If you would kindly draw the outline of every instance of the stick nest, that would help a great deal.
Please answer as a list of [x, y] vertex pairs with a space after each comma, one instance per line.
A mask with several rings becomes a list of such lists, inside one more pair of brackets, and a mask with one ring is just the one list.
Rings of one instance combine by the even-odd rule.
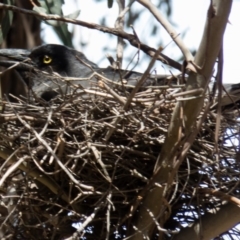
[[[18, 102], [2, 101], [3, 112], [0, 116], [1, 122], [1, 155], [2, 159], [1, 172], [2, 202], [1, 213], [4, 218], [0, 223], [6, 232], [17, 239], [60, 239], [74, 235], [79, 237], [84, 236], [88, 239], [105, 239], [108, 235], [112, 240], [118, 235], [121, 240], [126, 233], [132, 230], [132, 216], [137, 217], [138, 207], [142, 204], [142, 200], [148, 193], [148, 183], [154, 173], [169, 126], [175, 104], [187, 96], [184, 88], [167, 86], [159, 88], [140, 91], [130, 100], [130, 91], [109, 90], [106, 84], [100, 83], [101, 87], [85, 90], [77, 89], [70, 94], [60, 95], [49, 103], [33, 96], [26, 100], [17, 99]], [[200, 131], [185, 159], [182, 163], [175, 177], [174, 185], [170, 188], [166, 200], [168, 220], [161, 230], [172, 234], [177, 231], [182, 224], [188, 224], [193, 222], [203, 214], [223, 204], [223, 198], [214, 196], [209, 189], [215, 189], [224, 193], [235, 195], [239, 194], [238, 178], [239, 174], [238, 147], [231, 142], [237, 134], [238, 123], [236, 119], [237, 111], [222, 110], [222, 116], [216, 113], [216, 107], [210, 107], [205, 118]], [[221, 124], [219, 128], [217, 141], [215, 133], [217, 118], [221, 118]], [[214, 106], [213, 96], [207, 96], [206, 103], [210, 99]], [[201, 93], [197, 93], [194, 97], [200, 97]], [[128, 100], [130, 105], [126, 107]]]

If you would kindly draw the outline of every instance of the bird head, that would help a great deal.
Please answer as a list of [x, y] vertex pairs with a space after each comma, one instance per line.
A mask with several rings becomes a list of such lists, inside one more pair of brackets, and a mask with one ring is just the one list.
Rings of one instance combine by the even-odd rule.
[[[14, 69], [18, 71], [23, 77], [24, 82], [39, 96], [47, 100], [51, 99], [51, 97], [45, 97], [45, 92], [55, 93], [49, 96], [55, 96], [60, 92], [65, 92], [66, 86], [66, 82], [60, 80], [56, 80], [56, 76], [70, 77], [81, 78], [88, 78], [92, 74], [92, 70], [98, 66], [93, 63], [86, 58], [84, 54], [75, 50], [62, 45], [52, 44], [47, 44], [39, 47], [34, 48], [32, 51], [20, 49], [0, 49], [0, 56], [6, 57], [11, 60], [7, 60], [0, 61], [0, 65], [5, 67], [9, 67], [14, 65]], [[78, 84], [82, 84], [83, 87], [89, 87], [89, 81], [82, 81]], [[42, 71], [54, 74], [55, 77], [53, 81], [50, 75], [44, 75]]]
[[37, 69], [45, 71], [51, 71], [49, 70], [59, 73], [61, 76], [61, 72], [63, 75], [63, 72], [68, 75], [69, 70], [69, 65], [70, 65], [69, 61], [72, 57], [68, 50], [65, 46], [55, 45], [56, 44], [52, 44], [48, 45], [44, 45], [36, 48], [29, 54], [29, 58], [30, 58], [33, 64]]
[[[103, 78], [110, 80], [110, 86], [118, 88], [125, 93], [136, 86], [141, 78], [143, 74], [138, 72], [112, 68], [100, 68], [95, 64], [87, 59], [84, 54], [75, 50], [62, 45], [48, 44], [34, 48], [31, 52], [26, 50], [6, 49], [0, 49], [0, 56], [4, 56], [9, 58], [13, 58], [21, 62], [16, 68], [18, 70], [27, 73], [25, 76], [25, 81], [26, 83], [28, 78], [28, 86], [39, 96], [43, 98], [45, 92], [55, 93], [55, 97], [59, 93], [71, 93], [74, 87], [74, 91], [78, 88], [88, 88], [97, 83], [98, 80]], [[150, 75], [143, 79], [141, 87], [159, 85], [163, 85], [168, 75], [164, 74], [165, 75]], [[64, 82], [62, 77], [66, 77]], [[51, 74], [45, 74], [44, 72], [47, 72]]]
[[92, 72], [90, 68], [96, 68], [97, 65], [88, 60], [83, 53], [79, 52], [75, 50], [62, 45], [52, 44], [47, 44], [33, 49], [29, 56], [34, 66], [40, 70], [51, 72], [55, 72], [62, 76], [72, 77], [87, 76]]
[[0, 49], [0, 56], [6, 57], [12, 61], [1, 61], [0, 64], [2, 66], [11, 66], [15, 63], [19, 62], [19, 65], [15, 67], [18, 70], [28, 70], [35, 67], [36, 69], [49, 72], [55, 72], [62, 76], [75, 77], [84, 76], [89, 74], [89, 72], [92, 72], [90, 68], [97, 68], [98, 66], [92, 62], [87, 59], [84, 54], [80, 52], [62, 45], [52, 44], [47, 44], [35, 48], [31, 51], [22, 49]]

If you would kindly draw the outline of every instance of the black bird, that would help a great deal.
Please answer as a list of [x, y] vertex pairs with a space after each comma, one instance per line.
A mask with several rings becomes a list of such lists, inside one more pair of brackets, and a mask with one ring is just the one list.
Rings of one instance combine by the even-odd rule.
[[[124, 85], [134, 87], [142, 76], [142, 73], [131, 71], [115, 69], [111, 67], [104, 68], [100, 68], [94, 63], [87, 59], [84, 54], [80, 52], [62, 45], [52, 44], [47, 44], [34, 48], [32, 51], [20, 49], [0, 49], [0, 55], [12, 60], [6, 61], [0, 61], [0, 66], [8, 67], [18, 63], [18, 64], [15, 68], [22, 76], [28, 88], [32, 89], [35, 94], [47, 101], [50, 100], [60, 93], [70, 92], [70, 83], [84, 88], [88, 88], [95, 83], [96, 83], [99, 78], [95, 76], [90, 79], [93, 74], [96, 73], [116, 83], [121, 87]], [[228, 95], [224, 93], [222, 100], [222, 106], [232, 105], [234, 103], [240, 102], [240, 84], [224, 84], [224, 88], [228, 91]], [[150, 86], [163, 85], [168, 84], [169, 75], [149, 75], [142, 87]], [[60, 80], [62, 76], [69, 79], [66, 81]], [[177, 83], [173, 76], [170, 83]], [[42, 71], [49, 73], [48, 75], [42, 73]], [[115, 84], [110, 85], [115, 87]], [[70, 78], [75, 78], [74, 80]]]
[[[129, 86], [135, 86], [141, 77], [142, 73], [131, 71], [115, 69], [111, 67], [105, 68], [100, 68], [94, 63], [88, 60], [83, 53], [62, 45], [48, 44], [36, 48], [31, 51], [19, 49], [0, 49], [0, 56], [3, 56], [13, 60], [0, 62], [0, 65], [5, 66], [13, 65], [17, 61], [24, 61], [28, 58], [31, 60], [24, 63], [19, 64], [16, 68], [21, 74], [28, 87], [30, 87], [36, 95], [48, 101], [60, 93], [64, 93], [69, 90], [69, 83], [81, 86], [83, 88], [88, 88], [99, 79], [96, 75], [96, 73], [99, 74], [112, 81], [119, 84], [120, 88], [124, 85]], [[170, 75], [150, 75], [146, 80], [142, 87], [147, 86], [162, 85], [167, 83], [166, 79]], [[59, 75], [70, 79], [66, 81], [59, 81]], [[51, 76], [43, 74], [37, 69], [51, 74]], [[70, 78], [83, 78], [83, 80], [71, 80]], [[96, 77], [93, 77], [89, 80], [94, 73]]]

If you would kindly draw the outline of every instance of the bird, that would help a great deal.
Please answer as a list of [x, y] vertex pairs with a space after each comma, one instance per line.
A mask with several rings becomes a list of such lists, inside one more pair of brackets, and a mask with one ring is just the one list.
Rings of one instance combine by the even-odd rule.
[[[141, 73], [130, 70], [119, 69], [111, 67], [101, 68], [96, 64], [91, 61], [81, 52], [63, 45], [53, 44], [46, 44], [37, 47], [31, 50], [23, 49], [0, 49], [0, 55], [10, 60], [0, 60], [0, 66], [7, 67], [14, 66], [14, 68], [22, 77], [27, 89], [31, 89], [37, 97], [41, 98], [46, 101], [50, 101], [60, 94], [71, 92], [71, 84], [79, 86], [79, 88], [85, 89], [90, 87], [102, 77], [111, 81], [111, 87], [118, 86], [126, 91], [126, 87], [135, 87], [143, 73]], [[236, 84], [224, 84], [223, 88], [228, 92], [223, 94], [221, 105], [224, 106], [230, 106], [238, 104], [240, 101], [240, 83]], [[166, 74], [159, 75], [155, 74], [149, 75], [142, 86], [142, 88], [146, 87], [159, 86], [169, 84], [169, 78], [170, 80], [170, 85], [179, 83], [179, 79], [172, 75]]]
[[[142, 75], [142, 73], [109, 67], [103, 68], [98, 67], [98, 65], [87, 59], [83, 53], [63, 45], [53, 44], [44, 44], [46, 45], [38, 46], [31, 51], [22, 49], [0, 49], [0, 55], [11, 60], [9, 61], [1, 61], [0, 65], [7, 67], [19, 63], [15, 68], [22, 76], [28, 88], [31, 88], [36, 95], [47, 101], [49, 101], [59, 94], [64, 93], [70, 89], [69, 85], [72, 84], [77, 85], [84, 89], [88, 88], [99, 80], [101, 77], [96, 77], [97, 74], [119, 85], [113, 85], [122, 87], [125, 86], [129, 87], [130, 86], [134, 87], [138, 82]], [[166, 79], [170, 77], [169, 74], [158, 75], [154, 74], [148, 76], [142, 87], [150, 86], [163, 85], [167, 83]], [[67, 81], [59, 81], [59, 76], [68, 79]], [[47, 75], [41, 73], [43, 72], [49, 73]], [[90, 77], [95, 73], [95, 77]], [[176, 80], [174, 76], [174, 84]], [[79, 80], [80, 77], [83, 80]]]

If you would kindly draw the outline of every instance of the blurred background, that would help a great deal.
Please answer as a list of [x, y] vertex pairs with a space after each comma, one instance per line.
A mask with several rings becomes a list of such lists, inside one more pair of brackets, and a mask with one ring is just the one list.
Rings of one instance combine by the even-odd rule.
[[[153, 0], [152, 3], [156, 5], [165, 16], [173, 25], [188, 48], [194, 53], [197, 49], [200, 43], [205, 23], [207, 10], [210, 2], [209, 0], [198, 0], [194, 1], [188, 0]], [[130, 12], [126, 14], [125, 19], [124, 30], [132, 34], [131, 24], [133, 26], [140, 40], [144, 43], [154, 48], [163, 47], [163, 53], [177, 61], [182, 59], [182, 54], [163, 27], [152, 17], [151, 13], [138, 3], [136, 2], [131, 5]], [[68, 28], [72, 35], [72, 43], [75, 49], [82, 51], [92, 61], [98, 64], [102, 67], [106, 67], [109, 63], [105, 55], [110, 53], [114, 58], [116, 54], [117, 37], [94, 30], [75, 25], [68, 24]], [[68, 0], [62, 7], [64, 15], [72, 14], [77, 8], [80, 12], [77, 19], [91, 23], [95, 23], [109, 27], [114, 27], [119, 9], [117, 1], [113, 1], [113, 7], [108, 9], [106, 0], [92, 0], [84, 1]], [[238, 56], [240, 56], [240, 34], [238, 34], [240, 27], [240, 17], [239, 13], [240, 5], [240, 0], [234, 0], [232, 10], [224, 39], [224, 73], [223, 82], [239, 82], [239, 78], [235, 75], [238, 70]], [[60, 36], [55, 33], [54, 29], [43, 23], [41, 37], [45, 43], [56, 43], [63, 44]], [[125, 42], [124, 49], [123, 68], [126, 68], [133, 57], [138, 51], [127, 42]], [[140, 52], [139, 60], [135, 70], [143, 72], [146, 68], [150, 59], [145, 53]], [[156, 73], [168, 73], [169, 68], [158, 61], [155, 65]], [[130, 1], [125, 1], [126, 7]]]
[[[130, 6], [129, 11], [126, 11], [123, 30], [129, 33], [133, 33], [132, 26], [141, 41], [151, 47], [156, 48], [160, 46], [163, 48], [163, 53], [175, 60], [182, 62], [182, 54], [163, 27], [154, 19], [150, 12], [136, 1], [122, 1], [124, 0], [113, 1], [112, 7], [108, 7], [108, 1], [104, 0], [90, 0], [86, 1], [72, 0], [65, 1], [61, 0], [25, 1], [4, 0], [3, 3], [14, 4], [25, 9], [34, 10], [42, 13], [63, 15], [72, 18], [113, 28], [119, 13], [119, 2], [126, 7]], [[101, 67], [105, 67], [110, 64], [105, 55], [109, 54], [116, 59], [116, 51], [118, 38], [112, 35], [77, 25], [61, 23], [54, 21], [39, 21], [34, 17], [17, 13], [8, 12], [2, 16], [2, 23], [5, 27], [2, 34], [3, 47], [32, 48], [44, 43], [57, 43], [69, 46], [81, 51], [92, 61], [96, 63]], [[207, 10], [210, 2], [209, 0], [153, 0], [152, 3], [156, 5], [162, 13], [171, 23], [184, 41], [187, 47], [194, 53], [197, 49], [200, 42], [205, 23]], [[240, 36], [238, 32], [240, 28], [240, 15], [237, 13], [240, 8], [240, 0], [234, 0], [231, 14], [224, 39], [224, 82], [239, 82], [239, 78], [235, 75], [238, 70], [238, 57], [240, 54]], [[136, 58], [135, 54], [139, 51], [124, 40], [123, 62], [122, 67], [125, 68], [134, 66], [136, 71], [144, 72], [148, 65], [150, 58], [144, 53], [140, 51]], [[158, 73], [169, 73], [169, 67], [160, 62], [156, 62], [154, 70]], [[7, 19], [9, 24], [4, 24]], [[176, 72], [173, 68], [171, 71]]]

